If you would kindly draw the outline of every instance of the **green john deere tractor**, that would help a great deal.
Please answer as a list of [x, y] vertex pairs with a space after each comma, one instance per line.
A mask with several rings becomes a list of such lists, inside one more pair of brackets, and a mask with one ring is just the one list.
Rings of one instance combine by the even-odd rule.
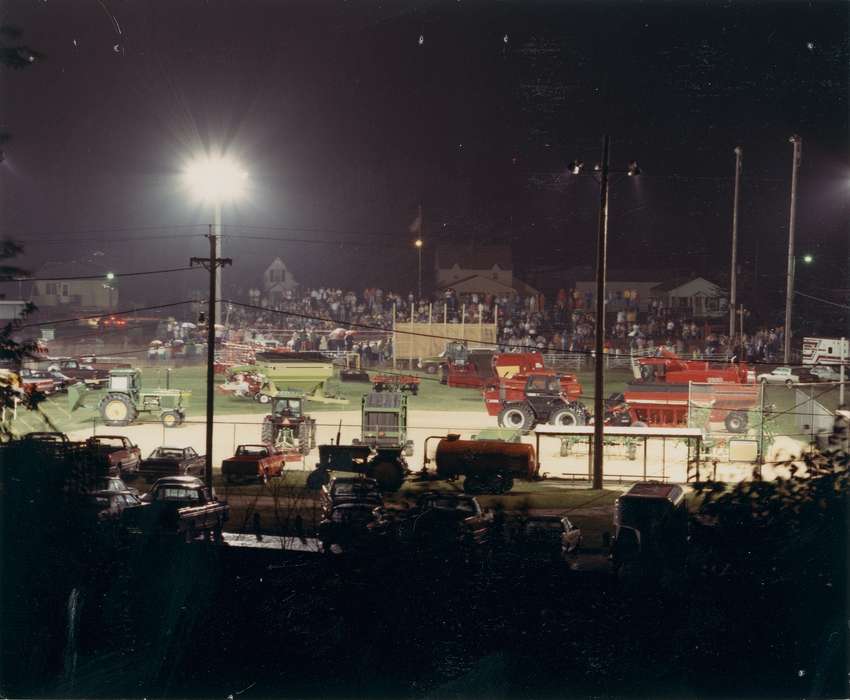
[[185, 414], [191, 392], [177, 389], [164, 389], [142, 390], [141, 370], [137, 369], [123, 368], [110, 370], [108, 384], [105, 391], [91, 391], [82, 383], [72, 385], [68, 390], [69, 411], [73, 411], [85, 405], [87, 397], [96, 395], [101, 397], [96, 408], [106, 426], [121, 427], [131, 424], [143, 413], [151, 414], [157, 417], [165, 427], [171, 428], [181, 425], [185, 419]]

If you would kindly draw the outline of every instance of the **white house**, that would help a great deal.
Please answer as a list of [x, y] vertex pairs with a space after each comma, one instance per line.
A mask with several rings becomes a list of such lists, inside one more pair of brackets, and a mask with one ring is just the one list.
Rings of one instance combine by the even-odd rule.
[[263, 283], [264, 295], [272, 305], [281, 301], [287, 291], [293, 291], [299, 286], [294, 276], [288, 269], [280, 257], [276, 257], [263, 274]]
[[696, 318], [715, 318], [724, 317], [728, 312], [728, 299], [724, 289], [702, 277], [697, 277], [686, 281], [680, 280], [658, 285], [652, 289], [652, 297], [665, 307], [677, 312]]
[[108, 270], [93, 261], [82, 261], [66, 260], [46, 263], [35, 274], [36, 279], [32, 284], [32, 300], [38, 308], [52, 308], [66, 306], [85, 309], [102, 310], [112, 310], [118, 307], [119, 293], [116, 280], [107, 278]]
[[440, 246], [435, 253], [435, 265], [437, 288], [441, 290], [452, 288], [458, 293], [509, 294], [514, 292], [524, 296], [537, 294], [537, 291], [514, 276], [511, 250], [509, 245], [460, 245], [454, 246]]

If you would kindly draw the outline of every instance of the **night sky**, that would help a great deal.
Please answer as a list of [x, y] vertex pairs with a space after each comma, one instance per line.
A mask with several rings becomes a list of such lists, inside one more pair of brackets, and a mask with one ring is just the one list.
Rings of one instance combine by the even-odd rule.
[[[812, 2], [443, 2], [40, 0], [7, 0], [3, 22], [21, 28], [25, 42], [45, 55], [29, 69], [4, 73], [0, 123], [12, 134], [0, 172], [2, 180], [2, 233], [27, 243], [27, 265], [98, 251], [118, 272], [177, 266], [206, 251], [202, 234], [212, 215], [190, 200], [177, 177], [186, 158], [206, 145], [225, 143], [251, 173], [252, 196], [224, 213], [226, 254], [235, 257], [230, 279], [252, 280], [270, 256], [281, 255], [302, 283], [409, 288], [416, 264], [408, 227], [421, 201], [425, 209], [427, 249], [451, 240], [512, 241], [518, 269], [593, 263], [599, 187], [589, 178], [570, 178], [565, 165], [576, 157], [593, 164], [606, 129], [613, 136], [612, 167], [637, 159], [645, 173], [638, 179], [621, 178], [612, 183], [610, 267], [666, 268], [704, 273], [726, 283], [735, 144], [745, 147], [740, 230], [744, 274], [753, 270], [757, 254], [762, 293], [783, 288], [793, 132], [803, 137], [798, 230], [799, 251], [814, 252], [819, 268], [799, 283], [813, 291], [846, 283], [850, 176], [848, 160], [848, 7], [846, 3]], [[124, 298], [160, 300], [184, 299], [191, 277], [127, 282]]]

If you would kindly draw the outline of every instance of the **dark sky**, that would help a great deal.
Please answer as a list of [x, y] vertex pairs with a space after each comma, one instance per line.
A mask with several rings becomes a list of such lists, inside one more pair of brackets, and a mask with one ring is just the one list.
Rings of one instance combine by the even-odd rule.
[[[728, 258], [734, 145], [745, 147], [740, 231], [745, 265], [753, 267], [757, 244], [760, 270], [782, 270], [787, 234], [792, 132], [803, 136], [798, 241], [822, 261], [816, 281], [829, 284], [847, 270], [848, 193], [848, 5], [828, 2], [469, 2], [386, 2], [251, 0], [6, 0], [3, 22], [22, 28], [27, 43], [46, 56], [26, 71], [4, 73], [0, 123], [13, 135], [2, 166], [2, 234], [26, 241], [29, 265], [101, 249], [110, 267], [124, 271], [176, 266], [205, 251], [204, 227], [211, 215], [188, 198], [177, 176], [186, 157], [207, 145], [225, 143], [251, 173], [252, 197], [224, 212], [226, 234], [253, 238], [227, 239], [224, 252], [236, 260], [230, 279], [248, 280], [270, 255], [280, 254], [306, 284], [411, 286], [416, 263], [407, 228], [421, 200], [425, 208], [428, 244], [466, 238], [512, 242], [519, 267], [592, 263], [599, 190], [590, 178], [568, 178], [564, 165], [577, 156], [592, 164], [606, 129], [613, 137], [612, 166], [638, 159], [645, 174], [612, 184], [611, 267], [671, 267], [724, 276]], [[179, 278], [137, 280], [125, 290], [134, 297], [180, 298], [189, 280]], [[763, 283], [781, 289], [781, 274]]]

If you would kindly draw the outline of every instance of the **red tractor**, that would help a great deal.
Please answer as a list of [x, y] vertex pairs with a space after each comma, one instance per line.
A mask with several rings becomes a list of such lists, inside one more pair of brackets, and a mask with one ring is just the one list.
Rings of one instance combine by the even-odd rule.
[[490, 386], [484, 390], [485, 405], [489, 415], [498, 417], [500, 427], [526, 431], [531, 430], [539, 423], [547, 423], [560, 426], [585, 425], [588, 421], [588, 412], [584, 405], [577, 400], [581, 395], [583, 389], [574, 374], [558, 374], [550, 370], [538, 370], [528, 373], [521, 373], [499, 379], [499, 384]]

